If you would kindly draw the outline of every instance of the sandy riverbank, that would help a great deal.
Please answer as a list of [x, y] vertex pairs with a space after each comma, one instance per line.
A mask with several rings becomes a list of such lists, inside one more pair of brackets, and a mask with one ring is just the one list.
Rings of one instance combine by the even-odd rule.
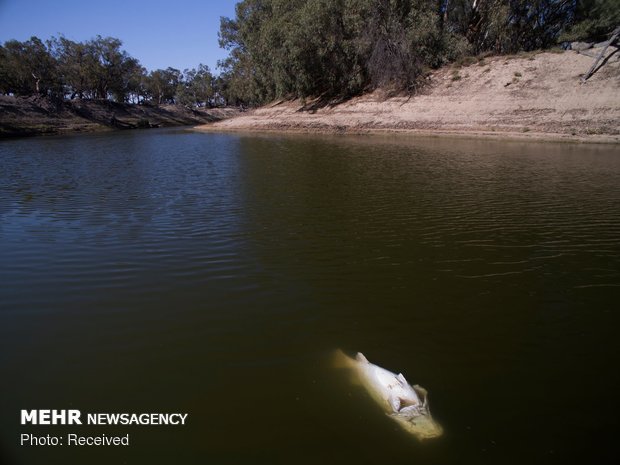
[[[200, 126], [196, 129], [210, 131], [272, 131], [361, 133], [384, 132], [402, 132], [429, 135], [451, 135], [484, 136], [519, 139], [558, 140], [620, 143], [620, 54], [610, 47], [605, 64], [583, 85], [579, 79], [592, 65], [594, 58], [574, 51], [534, 53], [510, 57], [491, 57], [467, 66], [449, 66], [436, 71], [430, 76], [427, 85], [418, 95], [389, 97], [385, 92], [377, 91], [334, 105], [295, 101], [280, 101], [225, 120]], [[600, 50], [590, 49], [585, 53], [596, 54]]]

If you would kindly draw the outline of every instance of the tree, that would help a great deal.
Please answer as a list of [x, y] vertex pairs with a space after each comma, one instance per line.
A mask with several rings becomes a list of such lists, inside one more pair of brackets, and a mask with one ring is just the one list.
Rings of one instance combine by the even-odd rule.
[[87, 43], [74, 42], [62, 36], [58, 38], [52, 38], [50, 42], [52, 45], [52, 54], [57, 59], [59, 73], [65, 87], [65, 92], [69, 95], [71, 99], [77, 98], [82, 99], [90, 96], [94, 93], [97, 80], [96, 74], [97, 60], [92, 49]]
[[169, 67], [164, 70], [160, 69], [150, 72], [145, 81], [145, 86], [147, 94], [158, 104], [167, 103], [175, 103], [175, 95], [179, 84], [181, 80], [181, 72], [173, 68]]
[[212, 106], [216, 103], [214, 102], [215, 94], [215, 80], [208, 66], [200, 64], [198, 69], [186, 69], [178, 86], [177, 93], [177, 101], [182, 104], [188, 106]]
[[8, 65], [8, 53], [5, 49], [4, 46], [0, 45], [0, 94], [9, 94], [11, 85], [10, 82], [10, 69]]
[[1, 75], [4, 82], [1, 86], [6, 93], [12, 93], [16, 95], [56, 95], [59, 91], [59, 83], [56, 62], [50, 54], [46, 45], [38, 37], [31, 37], [28, 41], [22, 42], [13, 40], [5, 42], [2, 51], [2, 68]]
[[588, 40], [601, 41], [606, 39], [608, 34], [612, 32], [614, 28], [620, 26], [620, 1], [616, 0], [576, 0], [573, 23], [564, 32], [559, 39], [563, 41]]
[[575, 5], [575, 0], [511, 0], [510, 5], [510, 14], [508, 22], [508, 28], [510, 36], [510, 46], [505, 48], [512, 52], [523, 50], [531, 50], [547, 48], [556, 44], [559, 35], [571, 22]]
[[434, 8], [434, 2], [427, 0], [380, 0], [375, 2], [371, 10], [369, 26], [366, 31], [371, 45], [371, 52], [368, 59], [368, 68], [374, 86], [395, 86], [413, 90], [425, 66], [436, 67], [444, 63], [442, 40], [442, 31], [440, 27], [440, 17]]
[[130, 56], [121, 49], [122, 43], [119, 39], [109, 37], [105, 38], [99, 36], [87, 42], [75, 42], [61, 36], [50, 41], [52, 54], [56, 59], [60, 76], [65, 87], [65, 92], [72, 99], [94, 98], [105, 99], [112, 98], [119, 102], [125, 102], [131, 99], [140, 100], [138, 94], [143, 93], [141, 87], [145, 71], [137, 59]]
[[510, 0], [450, 0], [445, 2], [443, 14], [444, 27], [467, 40], [470, 52], [477, 54], [487, 51], [494, 51], [498, 53], [506, 52], [510, 42], [507, 29], [510, 19]]
[[88, 43], [95, 58], [94, 77], [96, 82], [95, 89], [95, 98], [106, 99], [112, 96], [118, 101], [124, 101], [127, 94], [128, 75], [139, 65], [137, 61], [120, 48], [123, 43], [117, 38], [96, 36], [96, 38]]
[[263, 102], [276, 98], [317, 96], [342, 98], [353, 95], [367, 88], [385, 85], [410, 90], [415, 88], [425, 67], [435, 67], [455, 57], [459, 52], [454, 33], [442, 29], [437, 0], [245, 0], [236, 5], [236, 19], [221, 18], [220, 45], [230, 50], [230, 57], [221, 64], [227, 92], [246, 102]]
[[147, 99], [146, 80], [146, 69], [136, 60], [126, 71], [125, 80], [126, 78], [126, 89], [127, 93], [126, 98], [127, 101], [131, 100], [132, 103], [140, 103]]

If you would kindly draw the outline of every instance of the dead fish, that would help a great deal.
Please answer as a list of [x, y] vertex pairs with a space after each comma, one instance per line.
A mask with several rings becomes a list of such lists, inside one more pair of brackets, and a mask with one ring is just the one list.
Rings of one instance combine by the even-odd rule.
[[355, 358], [348, 357], [341, 351], [337, 351], [335, 358], [336, 365], [350, 369], [356, 380], [363, 385], [371, 396], [393, 420], [397, 422], [402, 428], [420, 440], [434, 438], [441, 436], [443, 432], [442, 427], [431, 417], [427, 390], [418, 385], [410, 385], [402, 374], [396, 374], [369, 362], [362, 353], [357, 353]]

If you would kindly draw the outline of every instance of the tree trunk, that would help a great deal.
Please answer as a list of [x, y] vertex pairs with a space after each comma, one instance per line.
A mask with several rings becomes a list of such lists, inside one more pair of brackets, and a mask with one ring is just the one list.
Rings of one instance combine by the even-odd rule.
[[600, 62], [604, 55], [608, 47], [617, 40], [620, 35], [620, 25], [611, 33], [611, 37], [604, 47], [595, 61], [587, 73], [582, 77], [581, 82], [583, 83], [593, 75], [597, 68], [598, 63]]
[[37, 77], [33, 72], [32, 75], [35, 80], [35, 89], [37, 94], [41, 93], [40, 92], [40, 79], [41, 78]]

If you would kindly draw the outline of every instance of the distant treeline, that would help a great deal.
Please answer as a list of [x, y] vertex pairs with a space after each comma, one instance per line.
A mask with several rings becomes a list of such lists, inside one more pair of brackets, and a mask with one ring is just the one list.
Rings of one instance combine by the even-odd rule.
[[149, 72], [137, 60], [121, 49], [122, 43], [119, 39], [98, 36], [94, 39], [83, 42], [76, 42], [63, 37], [53, 38], [44, 42], [35, 36], [24, 42], [10, 40], [0, 46], [0, 93], [9, 95], [22, 96], [40, 95], [55, 99], [110, 99], [119, 102], [137, 103], [150, 102], [157, 104], [168, 103], [178, 103], [189, 106], [212, 106], [225, 103], [225, 99], [218, 90], [220, 83], [207, 66], [201, 64], [195, 69], [178, 70], [170, 67]]
[[560, 42], [584, 39], [601, 40], [620, 23], [620, 0], [242, 0], [236, 6], [236, 18], [221, 18], [220, 45], [229, 50], [229, 57], [218, 64], [222, 73], [215, 77], [206, 65], [182, 71], [170, 67], [149, 72], [123, 50], [120, 39], [99, 36], [84, 42], [75, 42], [61, 36], [44, 42], [35, 36], [24, 42], [12, 40], [0, 45], [0, 94], [23, 96], [40, 95], [55, 99], [110, 99], [120, 102], [178, 103], [189, 106], [209, 106], [232, 104], [258, 105], [278, 98], [299, 98], [314, 97], [343, 98], [382, 86], [414, 93], [428, 70], [470, 55], [489, 53], [501, 54], [547, 48]]
[[221, 76], [229, 98], [251, 104], [259, 104], [278, 98], [321, 96], [344, 97], [382, 86], [387, 86], [400, 90], [415, 91], [426, 71], [466, 56], [487, 53], [502, 54], [548, 48], [561, 42], [582, 39], [602, 40], [612, 29], [620, 24], [620, 0], [244, 0], [237, 4], [235, 19], [221, 18], [220, 45], [230, 51], [229, 59], [219, 65], [224, 69]]

